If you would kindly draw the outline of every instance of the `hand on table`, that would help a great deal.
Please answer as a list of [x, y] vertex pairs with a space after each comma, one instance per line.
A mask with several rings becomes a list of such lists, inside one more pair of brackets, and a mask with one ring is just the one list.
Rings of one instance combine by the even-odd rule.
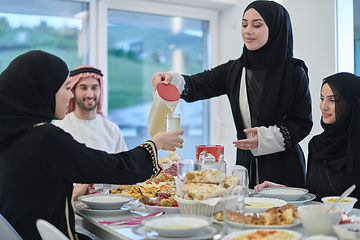
[[257, 129], [255, 128], [248, 128], [243, 130], [245, 131], [243, 132], [247, 133], [251, 133], [252, 135], [252, 137], [250, 138], [234, 141], [233, 143], [237, 148], [245, 150], [250, 150], [256, 148], [258, 145], [258, 136]]
[[286, 185], [279, 184], [268, 181], [264, 181], [264, 182], [255, 186], [254, 189], [256, 192], [260, 189], [264, 188], [273, 187], [286, 187]]

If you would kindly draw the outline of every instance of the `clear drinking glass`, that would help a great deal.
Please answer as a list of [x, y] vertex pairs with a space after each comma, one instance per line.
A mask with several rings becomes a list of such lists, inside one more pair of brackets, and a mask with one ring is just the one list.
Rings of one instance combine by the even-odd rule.
[[238, 180], [238, 184], [242, 186], [243, 190], [245, 191], [245, 195], [248, 196], [249, 190], [249, 183], [248, 170], [246, 169], [242, 169], [243, 168], [239, 169], [233, 169], [232, 171], [232, 175], [235, 175], [239, 177]]
[[183, 180], [185, 176], [188, 172], [190, 172], [194, 171], [194, 160], [190, 159], [187, 159], [183, 160], [177, 161], [177, 177], [181, 180]]
[[[223, 202], [224, 200], [223, 219], [223, 226], [224, 234], [228, 234], [234, 231], [240, 230], [244, 230], [245, 226], [245, 199], [246, 191], [239, 185], [232, 191], [234, 192], [229, 193], [228, 191], [224, 191]], [[231, 218], [234, 221], [230, 221]], [[235, 215], [236, 217], [233, 216]]]
[[165, 114], [165, 131], [171, 131], [180, 130], [180, 114]]

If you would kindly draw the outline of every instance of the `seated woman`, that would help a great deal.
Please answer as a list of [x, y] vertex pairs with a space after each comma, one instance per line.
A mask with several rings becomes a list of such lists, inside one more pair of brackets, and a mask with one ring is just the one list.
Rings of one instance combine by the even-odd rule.
[[[348, 73], [337, 73], [324, 79], [321, 90], [321, 99], [320, 108], [322, 113], [321, 124], [324, 130], [322, 133], [312, 138], [309, 143], [309, 149], [306, 186], [310, 193], [316, 194], [316, 200], [321, 201], [321, 198], [327, 196], [339, 196], [349, 187], [353, 184], [360, 185], [360, 154], [360, 79], [358, 76]], [[265, 187], [284, 186], [266, 181], [254, 187], [255, 191]], [[351, 194], [360, 200], [360, 190], [359, 187]], [[354, 207], [360, 207], [359, 200]]]
[[85, 239], [75, 231], [74, 211], [72, 207], [73, 182], [89, 184], [96, 182], [116, 184], [133, 184], [158, 175], [161, 170], [158, 164], [157, 149], [173, 150], [177, 147], [182, 148], [183, 140], [178, 136], [183, 134], [182, 130], [158, 133], [150, 140], [131, 150], [115, 154], [109, 154], [105, 152], [89, 148], [75, 140], [70, 134], [50, 123], [54, 119], [64, 119], [67, 105], [72, 95], [70, 88], [69, 71], [67, 65], [59, 58], [43, 51], [30, 51], [14, 59], [0, 75], [0, 199], [0, 212], [16, 230], [23, 239], [40, 240], [41, 238], [36, 228], [36, 219], [43, 219], [54, 225], [70, 239]]

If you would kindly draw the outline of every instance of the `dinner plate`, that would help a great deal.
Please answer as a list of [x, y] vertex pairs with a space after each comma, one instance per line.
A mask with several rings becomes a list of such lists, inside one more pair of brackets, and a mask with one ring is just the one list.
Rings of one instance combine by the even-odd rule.
[[[221, 240], [231, 240], [233, 238], [240, 236], [246, 235], [250, 233], [254, 232], [258, 230], [260, 230], [264, 231], [266, 229], [250, 229], [252, 230], [247, 230], [237, 231], [229, 234], [222, 238]], [[283, 231], [293, 234], [295, 236], [290, 240], [297, 240], [301, 239], [302, 236], [303, 235], [298, 232], [289, 230], [280, 230]], [[272, 229], [271, 231], [273, 231]]]
[[[222, 231], [222, 227], [213, 224], [197, 232], [197, 234], [193, 236], [189, 237], [181, 238], [182, 239], [189, 239], [200, 240], [207, 239], [211, 238]], [[164, 240], [175, 239], [173, 238], [164, 237], [160, 235], [155, 231], [148, 227], [143, 225], [138, 225], [140, 226], [133, 227], [132, 230], [134, 233], [144, 237], [146, 237], [146, 239], [153, 239]]]
[[119, 209], [125, 204], [129, 202], [134, 199], [132, 196], [125, 195], [121, 194], [92, 194], [90, 195], [84, 195], [79, 197], [78, 199], [89, 207], [93, 209], [100, 210], [115, 210]]
[[[294, 222], [292, 224], [278, 225], [259, 225], [249, 224], [245, 224], [245, 228], [248, 229], [287, 229], [296, 226], [300, 224], [300, 220], [296, 218], [294, 218]], [[230, 226], [231, 226], [234, 228], [242, 229], [242, 225], [240, 223], [232, 222], [229, 221]], [[223, 225], [223, 222], [221, 221], [216, 220], [215, 214], [209, 218], [212, 220], [212, 221], [221, 225]]]
[[264, 197], [282, 199], [286, 201], [293, 201], [297, 200], [308, 192], [308, 190], [303, 188], [291, 187], [277, 187], [269, 188], [271, 187], [267, 188], [263, 188], [258, 190], [257, 192]]
[[144, 206], [150, 213], [167, 212], [169, 214], [173, 214], [171, 213], [177, 214], [175, 213], [180, 213], [179, 207], [170, 207], [156, 206], [144, 205]]
[[[303, 204], [304, 203], [311, 201], [316, 198], [316, 195], [315, 195], [311, 193], [308, 193], [302, 196], [298, 199], [294, 201], [285, 201], [289, 204], [296, 205], [294, 206], [299, 206]], [[259, 194], [255, 194], [255, 195], [252, 196], [254, 197], [261, 197], [263, 196]]]
[[283, 206], [287, 204], [288, 203], [284, 200], [273, 198], [266, 198], [260, 197], [262, 198], [252, 197], [245, 197], [245, 204], [252, 203], [270, 203], [274, 205], [275, 206], [259, 207], [254, 207], [247, 205], [245, 205], [245, 212], [248, 213], [262, 213], [266, 211], [268, 209], [272, 207], [279, 207]]
[[78, 201], [74, 203], [75, 210], [79, 211], [85, 214], [103, 216], [111, 216], [123, 214], [129, 212], [130, 212], [130, 210], [138, 208], [140, 205], [138, 200], [133, 200], [128, 203], [123, 205], [120, 209], [112, 210], [104, 210], [92, 209], [88, 207], [85, 203]]

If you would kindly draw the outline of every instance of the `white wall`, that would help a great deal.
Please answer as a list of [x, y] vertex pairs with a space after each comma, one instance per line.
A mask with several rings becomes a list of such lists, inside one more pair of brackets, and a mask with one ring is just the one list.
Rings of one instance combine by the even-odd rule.
[[[288, 11], [291, 17], [294, 37], [294, 56], [303, 59], [309, 68], [310, 87], [313, 103], [313, 116], [314, 126], [309, 136], [300, 143], [307, 157], [307, 144], [311, 137], [321, 132], [320, 119], [321, 114], [319, 107], [320, 86], [323, 78], [336, 72], [337, 68], [336, 62], [335, 19], [335, 4], [336, 0], [303, 0], [299, 1], [289, 0], [279, 0], [278, 2], [284, 6]], [[243, 42], [241, 36], [241, 22], [243, 11], [248, 4], [253, 1], [247, 0], [240, 0], [236, 5], [228, 8], [221, 11], [219, 26], [219, 62], [222, 63], [232, 59], [238, 58], [242, 52]], [[229, 165], [235, 164], [236, 152], [232, 143], [236, 138], [235, 129], [229, 105], [227, 98], [223, 97], [211, 101], [211, 144], [221, 144], [225, 146], [225, 159]], [[218, 130], [219, 122], [221, 122], [221, 131]]]

